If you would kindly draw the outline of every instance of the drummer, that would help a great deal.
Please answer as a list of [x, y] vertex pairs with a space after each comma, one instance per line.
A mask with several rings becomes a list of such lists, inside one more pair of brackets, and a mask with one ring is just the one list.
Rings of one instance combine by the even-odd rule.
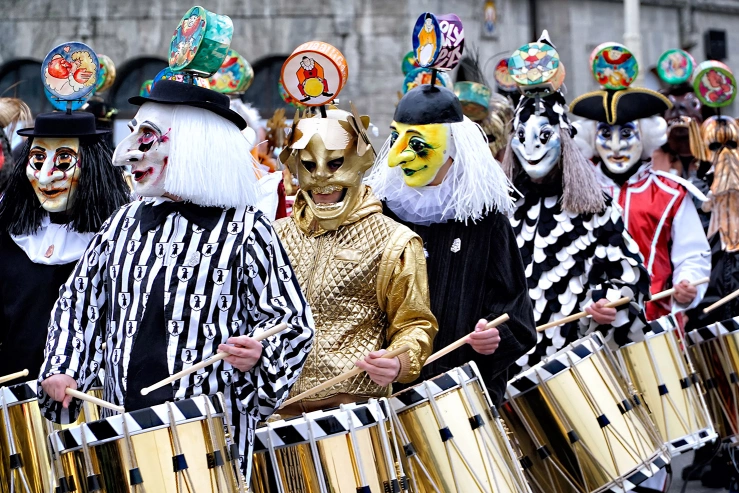
[[[460, 102], [453, 92], [445, 88], [423, 84], [407, 92], [397, 106], [389, 137], [366, 182], [382, 200], [386, 214], [406, 225], [422, 238], [428, 262], [431, 307], [440, 323], [434, 349], [438, 350], [475, 331], [466, 345], [423, 369], [422, 377], [429, 378], [473, 360], [478, 366], [495, 403], [501, 402], [505, 388], [508, 367], [535, 344], [534, 322], [524, 270], [514, 234], [506, 216], [512, 206], [509, 194], [510, 184], [492, 155], [480, 127], [464, 116]], [[511, 320], [493, 329], [484, 330], [486, 322], [507, 313]]]
[[[28, 138], [17, 163], [4, 163], [12, 169], [4, 189], [0, 191], [0, 312], [0, 376], [28, 369], [32, 379], [42, 365], [50, 312], [59, 292], [59, 288], [66, 280], [92, 238], [107, 217], [131, 199], [121, 170], [111, 166], [112, 151], [105, 142], [106, 130], [97, 130], [93, 114], [79, 111], [39, 114], [36, 119], [34, 128], [19, 129], [18, 134]], [[5, 383], [9, 385], [20, 383], [21, 378]]]
[[[302, 374], [293, 389], [293, 395], [305, 391], [356, 366], [367, 372], [280, 410], [280, 415], [285, 416], [388, 395], [392, 382], [411, 382], [417, 378], [429, 354], [438, 325], [430, 309], [424, 252], [420, 238], [404, 226], [382, 215], [382, 205], [369, 188], [361, 183], [363, 173], [373, 165], [375, 153], [366, 134], [370, 118], [330, 106], [325, 115], [294, 119], [288, 145], [280, 157], [298, 179], [300, 188], [290, 217], [277, 221], [275, 228], [296, 268], [297, 277], [316, 315], [316, 351], [310, 354]], [[411, 346], [409, 351], [391, 359], [381, 358], [383, 354], [404, 345]], [[287, 86], [286, 91], [300, 91]]]
[[[652, 170], [651, 154], [667, 141], [667, 124], [660, 114], [673, 106], [666, 97], [650, 89], [630, 87], [631, 82], [636, 76], [636, 66], [634, 58], [626, 47], [612, 42], [598, 47], [591, 57], [595, 67], [601, 67], [601, 73], [593, 73], [605, 88], [576, 97], [570, 106], [571, 113], [587, 119], [574, 124], [578, 129], [578, 141], [584, 154], [593, 158], [597, 175], [602, 187], [622, 208], [626, 227], [638, 245], [651, 279], [651, 293], [656, 293], [674, 286], [674, 297], [646, 304], [647, 320], [654, 320], [675, 310], [684, 310], [696, 306], [705, 295], [706, 285], [694, 286], [690, 283], [706, 277], [710, 274], [710, 250], [697, 212], [691, 196], [705, 200], [705, 196], [691, 183], [673, 174]], [[612, 62], [615, 52], [624, 54], [618, 58], [620, 66]], [[617, 74], [612, 79], [604, 74]]]
[[[510, 219], [524, 263], [537, 325], [553, 322], [585, 309], [590, 317], [539, 332], [537, 346], [516, 362], [517, 370], [525, 370], [584, 335], [597, 330], [617, 346], [642, 339], [646, 322], [643, 311], [644, 300], [649, 297], [649, 276], [644, 267], [636, 244], [626, 231], [620, 214], [610, 198], [603, 193], [591, 165], [578, 149], [572, 137], [574, 132], [566, 113], [566, 100], [555, 85], [537, 86], [526, 85], [527, 79], [522, 78], [522, 91], [526, 97], [520, 98], [513, 120], [513, 128], [502, 167], [523, 196], [516, 200], [515, 210]], [[545, 30], [542, 38], [517, 52], [524, 52], [553, 46]], [[616, 309], [604, 306], [623, 297], [631, 298], [630, 303]]]
[[[43, 388], [39, 402], [47, 419], [66, 424], [76, 419], [81, 403], [65, 395], [65, 388], [88, 390], [102, 359], [106, 364], [105, 399], [130, 411], [202, 394], [224, 393], [245, 471], [257, 422], [266, 419], [286, 396], [299, 374], [312, 343], [313, 319], [283, 248], [269, 221], [252, 205], [258, 196], [248, 143], [239, 132], [247, 126], [243, 118], [229, 109], [229, 97], [196, 85], [170, 80], [156, 81], [149, 96], [130, 98], [130, 103], [142, 106], [129, 124], [132, 133], [119, 144], [112, 159], [115, 166], [131, 165], [135, 192], [145, 199], [120, 208], [94, 237], [61, 292], [52, 312], [45, 360], [39, 376]], [[145, 396], [142, 389], [214, 355], [218, 350], [229, 353], [229, 357]], [[260, 343], [249, 336], [285, 321], [289, 329]]]

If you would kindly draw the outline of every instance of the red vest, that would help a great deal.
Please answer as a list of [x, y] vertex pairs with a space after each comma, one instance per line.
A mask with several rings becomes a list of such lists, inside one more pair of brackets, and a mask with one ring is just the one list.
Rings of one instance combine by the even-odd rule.
[[[656, 175], [648, 169], [640, 172], [620, 188], [614, 187], [606, 187], [606, 191], [614, 197], [622, 208], [626, 228], [638, 245], [651, 279], [651, 293], [655, 294], [669, 288], [671, 284], [673, 270], [670, 255], [672, 225], [678, 210], [688, 192], [682, 185], [665, 177]], [[646, 315], [648, 320], [654, 320], [671, 312], [671, 298], [664, 298], [662, 301], [646, 303]]]

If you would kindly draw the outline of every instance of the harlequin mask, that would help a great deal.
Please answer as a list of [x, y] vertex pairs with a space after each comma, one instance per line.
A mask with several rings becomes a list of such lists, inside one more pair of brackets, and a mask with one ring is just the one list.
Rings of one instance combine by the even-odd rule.
[[26, 174], [43, 208], [49, 212], [62, 212], [70, 209], [73, 203], [80, 173], [80, 165], [78, 160], [79, 146], [79, 138], [53, 138], [35, 137], [32, 142], [28, 160], [26, 164]]
[[643, 145], [639, 125], [635, 120], [621, 125], [612, 125], [602, 122], [597, 125], [595, 140], [595, 147], [601, 159], [608, 170], [615, 174], [625, 173], [641, 160]]
[[336, 230], [355, 209], [361, 196], [361, 184], [363, 175], [374, 163], [374, 153], [365, 132], [369, 124], [369, 117], [359, 117], [354, 110], [352, 113], [336, 109], [329, 109], [325, 119], [318, 116], [311, 118], [295, 119], [290, 139], [292, 143], [287, 152], [280, 156], [290, 167], [293, 174], [297, 176], [302, 195], [321, 227], [326, 230]]
[[520, 122], [511, 141], [512, 148], [518, 159], [521, 166], [532, 179], [539, 180], [547, 176], [560, 160], [562, 143], [559, 128], [551, 125], [547, 117], [533, 115], [525, 122]]
[[454, 148], [450, 130], [450, 124], [436, 124], [414, 125], [399, 123], [394, 121], [391, 126], [391, 145], [388, 156], [388, 166], [393, 167], [400, 166], [404, 175], [404, 180], [407, 185], [413, 187], [423, 187], [433, 182], [440, 170], [449, 159], [454, 157]]
[[136, 194], [143, 197], [157, 197], [165, 195], [165, 181], [170, 150], [170, 135], [172, 124], [174, 106], [151, 103], [145, 103], [139, 110], [135, 116], [129, 123], [131, 134], [121, 141], [115, 150], [113, 157], [113, 164], [117, 166], [130, 165], [133, 179], [133, 187]]

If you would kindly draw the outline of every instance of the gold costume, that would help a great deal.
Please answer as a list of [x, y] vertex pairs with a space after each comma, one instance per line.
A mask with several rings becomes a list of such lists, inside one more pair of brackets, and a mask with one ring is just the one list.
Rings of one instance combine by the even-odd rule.
[[[430, 310], [425, 256], [420, 238], [408, 228], [382, 215], [381, 203], [366, 186], [360, 185], [360, 197], [356, 206], [336, 230], [326, 231], [320, 227], [302, 194], [298, 194], [293, 210], [293, 216], [275, 222], [275, 229], [287, 252], [300, 284], [313, 312], [316, 330], [313, 349], [309, 355], [300, 377], [291, 390], [291, 395], [297, 395], [353, 368], [356, 361], [369, 352], [385, 348], [389, 350], [408, 344], [411, 349], [399, 357], [401, 366], [397, 381], [406, 383], [417, 379], [423, 364], [432, 351], [433, 339], [437, 331], [437, 322]], [[390, 388], [376, 385], [365, 372], [314, 396], [306, 400], [314, 401], [349, 393], [354, 401], [389, 395]]]

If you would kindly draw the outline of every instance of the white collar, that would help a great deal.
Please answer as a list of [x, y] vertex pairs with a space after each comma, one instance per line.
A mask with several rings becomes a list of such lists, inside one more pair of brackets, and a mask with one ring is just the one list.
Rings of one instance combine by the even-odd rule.
[[26, 254], [31, 261], [38, 264], [51, 265], [61, 265], [78, 261], [84, 252], [95, 233], [82, 233], [73, 229], [68, 225], [52, 224], [47, 214], [42, 221], [40, 228], [32, 234], [10, 235], [13, 240]]

